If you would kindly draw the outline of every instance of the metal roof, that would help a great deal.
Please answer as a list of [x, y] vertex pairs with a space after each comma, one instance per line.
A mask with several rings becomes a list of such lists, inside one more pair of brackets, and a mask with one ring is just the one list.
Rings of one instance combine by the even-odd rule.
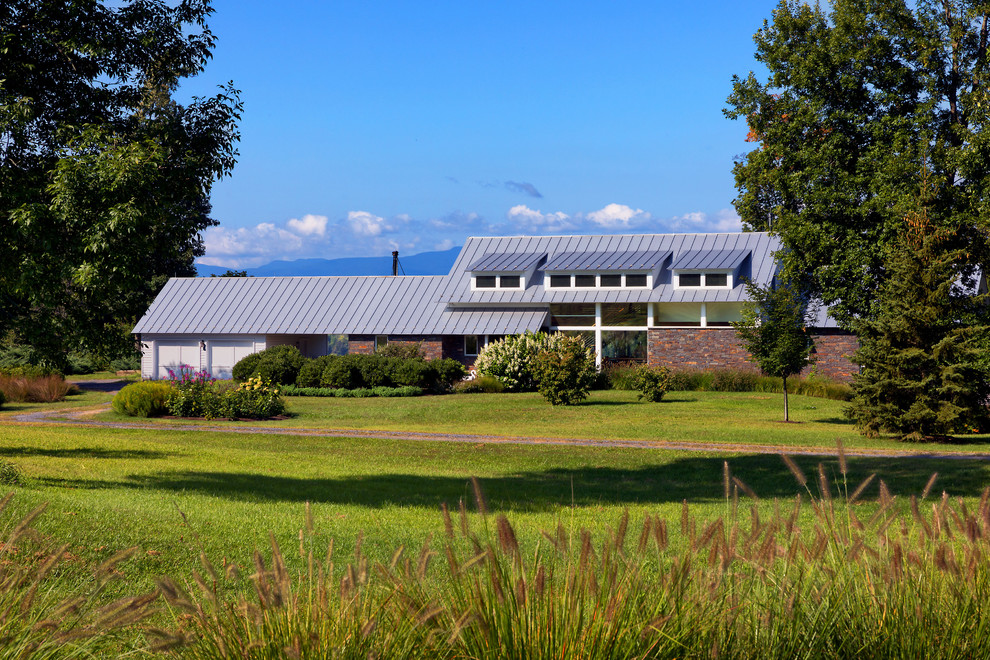
[[497, 253], [488, 253], [471, 265], [469, 270], [473, 272], [525, 272], [547, 257], [545, 252]]
[[[746, 300], [745, 287], [740, 283], [731, 289], [715, 289], [687, 290], [674, 288], [670, 269], [661, 269], [652, 288], [632, 289], [552, 289], [543, 286], [549, 276], [546, 271], [559, 255], [570, 253], [616, 254], [621, 253], [664, 253], [678, 255], [690, 252], [751, 253], [751, 259], [740, 264], [740, 276], [752, 279], [759, 284], [768, 284], [777, 269], [774, 254], [783, 248], [778, 239], [766, 233], [756, 232], [735, 233], [556, 236], [475, 237], [468, 239], [439, 292], [439, 301], [458, 306], [504, 306], [575, 302], [729, 302]], [[472, 290], [468, 267], [486, 255], [498, 253], [541, 253], [549, 254], [547, 266], [536, 271], [524, 290], [498, 289]]]
[[742, 249], [723, 249], [721, 250], [691, 250], [680, 253], [675, 257], [670, 267], [671, 270], [735, 269], [750, 255], [750, 250]]
[[635, 251], [572, 251], [555, 254], [542, 269], [546, 271], [568, 271], [587, 270], [606, 271], [629, 270], [651, 270], [660, 266], [671, 254], [670, 250], [637, 250]]
[[172, 278], [166, 285], [134, 329], [133, 333], [154, 334], [513, 334], [542, 328], [546, 318], [547, 308], [450, 309], [438, 300], [445, 276], [382, 277], [378, 276], [344, 277]]

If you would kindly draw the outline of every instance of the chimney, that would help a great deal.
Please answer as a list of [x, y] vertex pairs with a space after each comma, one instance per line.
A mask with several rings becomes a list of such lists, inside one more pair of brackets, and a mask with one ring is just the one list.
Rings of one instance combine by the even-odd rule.
[[398, 273], [398, 266], [399, 264], [398, 259], [399, 251], [392, 251], [392, 275], [397, 277]]

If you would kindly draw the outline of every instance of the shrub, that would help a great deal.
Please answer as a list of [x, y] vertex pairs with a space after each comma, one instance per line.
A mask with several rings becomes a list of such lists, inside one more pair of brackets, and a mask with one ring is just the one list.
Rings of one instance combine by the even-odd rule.
[[240, 418], [259, 419], [268, 419], [285, 413], [285, 403], [281, 397], [279, 387], [257, 375], [234, 387], [225, 384], [219, 387], [214, 387], [215, 407], [206, 411], [206, 418], [219, 418], [236, 419]]
[[638, 389], [636, 382], [638, 371], [641, 366], [627, 365], [617, 365], [604, 370], [601, 373], [606, 379], [608, 389], [621, 390], [634, 390]]
[[641, 391], [637, 398], [652, 402], [659, 402], [670, 388], [672, 379], [670, 370], [663, 366], [655, 367], [650, 367], [642, 365], [636, 369], [634, 380], [635, 389]]
[[299, 387], [309, 388], [320, 387], [322, 376], [333, 356], [322, 356], [312, 359], [306, 359], [300, 369], [295, 385]]
[[555, 335], [550, 347], [538, 353], [533, 362], [533, 370], [536, 377], [539, 391], [547, 401], [553, 405], [572, 405], [586, 398], [596, 374], [594, 354], [585, 345], [581, 338], [574, 336]]
[[19, 468], [14, 464], [4, 459], [0, 459], [0, 484], [8, 486], [17, 486], [23, 484], [23, 477]]
[[166, 401], [172, 390], [170, 383], [159, 381], [144, 381], [130, 384], [121, 389], [114, 397], [111, 404], [114, 411], [126, 415], [137, 417], [149, 417], [163, 415], [168, 411]]
[[[672, 373], [669, 390], [680, 391], [760, 392], [783, 393], [783, 383], [781, 378], [763, 376], [750, 372], [743, 372], [731, 370], [717, 370], [713, 371], [677, 371]], [[816, 376], [805, 378], [788, 377], [787, 388], [789, 393], [843, 401], [850, 401], [854, 393], [850, 385], [833, 381]]]
[[104, 369], [108, 364], [101, 361], [91, 354], [86, 352], [78, 351], [74, 351], [69, 353], [67, 357], [68, 363], [68, 374], [90, 374]]
[[261, 359], [261, 352], [247, 355], [236, 363], [232, 370], [232, 378], [237, 381], [245, 381], [254, 374], [257, 366]]
[[141, 368], [141, 356], [140, 352], [135, 352], [133, 354], [113, 360], [109, 364], [109, 370], [114, 372], [121, 371], [139, 371]]
[[258, 353], [260, 357], [251, 376], [258, 376], [274, 384], [294, 384], [305, 359], [296, 347], [287, 345], [281, 345], [266, 349]]
[[29, 377], [0, 375], [0, 390], [3, 394], [6, 401], [41, 403], [48, 403], [63, 400], [67, 395], [76, 393], [80, 390], [74, 384], [66, 382], [61, 375], [51, 374], [50, 375]]
[[454, 392], [463, 394], [474, 393], [501, 393], [505, 391], [505, 386], [497, 379], [491, 376], [481, 375], [470, 381], [461, 381], [454, 384], [453, 387]]
[[534, 359], [538, 353], [551, 347], [552, 337], [563, 336], [558, 334], [553, 336], [543, 333], [532, 333], [527, 331], [524, 335], [511, 335], [489, 344], [481, 349], [475, 361], [475, 367], [479, 373], [497, 378], [509, 391], [532, 391], [537, 389], [537, 379], [533, 370]]
[[203, 417], [213, 404], [210, 400], [216, 394], [209, 389], [216, 380], [206, 371], [191, 372], [185, 369], [180, 377], [176, 377], [175, 373], [169, 370], [169, 379], [170, 391], [166, 398], [165, 405], [171, 415], [178, 417]]
[[418, 342], [395, 342], [394, 341], [379, 347], [375, 350], [375, 355], [405, 359], [423, 358], [425, 357], [422, 351], [422, 341]]
[[372, 389], [364, 388], [350, 389], [328, 388], [303, 388], [292, 386], [284, 386], [281, 390], [282, 394], [286, 396], [336, 397], [353, 397], [355, 392], [359, 392], [361, 396], [396, 397], [418, 396], [423, 394], [423, 389], [413, 386], [393, 387], [377, 387]]
[[359, 386], [363, 383], [360, 371], [351, 356], [328, 356], [327, 365], [320, 378], [320, 386], [326, 388], [352, 389]]
[[434, 360], [430, 362], [437, 369], [437, 386], [442, 391], [449, 391], [455, 384], [459, 382], [466, 376], [467, 372], [463, 364], [456, 360], [449, 358]]

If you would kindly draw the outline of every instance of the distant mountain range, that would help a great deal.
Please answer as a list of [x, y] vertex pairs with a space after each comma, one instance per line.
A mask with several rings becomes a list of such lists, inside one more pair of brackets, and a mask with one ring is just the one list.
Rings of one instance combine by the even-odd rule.
[[[245, 270], [249, 276], [329, 276], [352, 275], [392, 275], [392, 256], [388, 255], [379, 257], [357, 257], [330, 259], [302, 259], [290, 261], [274, 261], [256, 268], [236, 269], [230, 270]], [[427, 252], [406, 256], [399, 255], [399, 275], [447, 275], [462, 247], [454, 247], [448, 250]], [[228, 267], [197, 264], [197, 272], [200, 277], [218, 276], [227, 271]]]

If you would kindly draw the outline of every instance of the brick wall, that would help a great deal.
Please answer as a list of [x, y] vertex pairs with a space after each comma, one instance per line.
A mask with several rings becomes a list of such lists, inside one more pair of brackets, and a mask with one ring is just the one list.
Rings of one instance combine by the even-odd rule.
[[[728, 369], [758, 372], [758, 365], [748, 360], [749, 356], [733, 328], [651, 328], [648, 332], [648, 363], [655, 366], [660, 365], [677, 370], [695, 370]], [[840, 381], [848, 382], [859, 369], [848, 359], [859, 345], [856, 337], [840, 331], [822, 330], [815, 334], [815, 373]], [[805, 370], [804, 375], [810, 374], [811, 368]]]
[[695, 370], [728, 369], [748, 371], [758, 371], [758, 367], [748, 360], [749, 354], [743, 347], [733, 328], [650, 328], [648, 332], [648, 363], [652, 366], [664, 366], [677, 370]]
[[857, 336], [840, 331], [820, 330], [813, 336], [815, 343], [815, 362], [814, 369], [815, 373], [838, 381], [849, 382], [859, 370], [858, 366], [851, 362], [850, 358], [859, 347]]
[[[447, 356], [443, 352], [447, 337], [435, 335], [389, 335], [389, 344], [416, 344], [422, 342], [421, 351], [426, 359], [436, 359]], [[349, 335], [348, 352], [354, 354], [370, 354], [374, 352], [375, 344], [375, 335]]]

